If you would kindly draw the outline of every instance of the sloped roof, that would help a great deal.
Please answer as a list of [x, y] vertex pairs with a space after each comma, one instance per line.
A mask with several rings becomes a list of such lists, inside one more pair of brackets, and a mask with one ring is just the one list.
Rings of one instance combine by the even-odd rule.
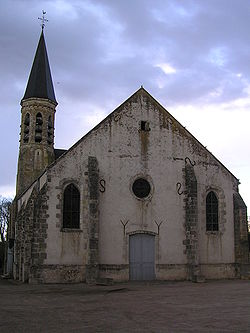
[[58, 159], [51, 163], [48, 167], [49, 168], [53, 166], [55, 164], [62, 158], [67, 155], [68, 152], [72, 150], [76, 147], [89, 136], [92, 132], [96, 130], [104, 123], [116, 113], [120, 113], [119, 112], [124, 105], [132, 100], [135, 96], [139, 94], [143, 94], [147, 95], [153, 104], [164, 112], [166, 112], [179, 127], [203, 149], [211, 156], [228, 172], [239, 182], [239, 179], [233, 175], [231, 171], [225, 167], [225, 165], [221, 162], [204, 146], [183, 126], [157, 101], [144, 87], [141, 87], [133, 94], [106, 117], [98, 124], [86, 134], [81, 138], [72, 146], [61, 156], [58, 157]]
[[67, 151], [66, 149], [54, 149], [55, 157], [56, 160], [58, 158]]
[[40, 38], [31, 70], [23, 100], [30, 98], [43, 98], [48, 99], [56, 103], [56, 100], [53, 85], [50, 69], [48, 57], [46, 47], [43, 30], [42, 30]]

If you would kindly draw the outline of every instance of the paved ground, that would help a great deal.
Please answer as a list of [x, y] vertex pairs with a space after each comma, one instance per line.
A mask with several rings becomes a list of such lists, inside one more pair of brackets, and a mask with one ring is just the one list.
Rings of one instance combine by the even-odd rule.
[[214, 281], [198, 284], [187, 282], [122, 283], [111, 286], [88, 286], [84, 284], [68, 285], [33, 285], [21, 284], [6, 280], [0, 280], [0, 332], [88, 332], [185, 332], [250, 332], [250, 281], [239, 280], [229, 281]]

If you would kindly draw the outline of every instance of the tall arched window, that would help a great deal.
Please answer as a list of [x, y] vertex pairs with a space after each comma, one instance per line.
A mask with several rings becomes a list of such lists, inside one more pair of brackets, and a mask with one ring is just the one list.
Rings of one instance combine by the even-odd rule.
[[63, 228], [67, 228], [78, 229], [80, 226], [80, 195], [79, 191], [75, 185], [71, 183], [66, 187], [64, 191], [63, 204]]
[[25, 116], [24, 123], [24, 143], [28, 143], [29, 139], [30, 125], [30, 115], [28, 112]]
[[211, 191], [207, 194], [206, 201], [206, 230], [209, 231], [217, 231], [219, 230], [218, 219], [218, 200], [214, 192], [212, 191]]
[[40, 143], [42, 140], [42, 126], [43, 122], [42, 115], [39, 111], [39, 113], [37, 113], [36, 117], [35, 134], [35, 142], [36, 142]]

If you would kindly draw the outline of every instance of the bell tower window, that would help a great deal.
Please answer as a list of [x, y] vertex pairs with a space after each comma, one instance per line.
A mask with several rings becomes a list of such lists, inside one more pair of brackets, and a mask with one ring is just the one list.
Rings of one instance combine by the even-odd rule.
[[52, 122], [51, 117], [50, 115], [48, 119], [47, 134], [47, 141], [49, 145], [53, 143], [53, 126]]
[[23, 138], [24, 143], [28, 143], [29, 139], [30, 125], [30, 115], [28, 112], [25, 116], [24, 123], [24, 140]]
[[43, 122], [42, 115], [39, 111], [39, 113], [37, 113], [36, 117], [35, 134], [35, 142], [40, 143], [42, 140], [42, 126]]

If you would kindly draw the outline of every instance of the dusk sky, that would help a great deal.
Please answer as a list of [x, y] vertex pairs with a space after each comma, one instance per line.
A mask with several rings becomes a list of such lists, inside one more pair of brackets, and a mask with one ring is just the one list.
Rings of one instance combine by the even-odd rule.
[[19, 143], [20, 121], [20, 102], [23, 97], [41, 31], [41, 21], [37, 18], [42, 16], [42, 10], [46, 11], [45, 37], [56, 97], [58, 102], [55, 130], [55, 147], [67, 149], [138, 89], [142, 85], [154, 97], [240, 180], [240, 193], [250, 209], [250, 72], [250, 0], [244, 0], [93, 0], [55, 0], [51, 1], [19, 0], [0, 0], [0, 72], [1, 94], [0, 131], [1, 158], [0, 169], [0, 195], [14, 197]]

